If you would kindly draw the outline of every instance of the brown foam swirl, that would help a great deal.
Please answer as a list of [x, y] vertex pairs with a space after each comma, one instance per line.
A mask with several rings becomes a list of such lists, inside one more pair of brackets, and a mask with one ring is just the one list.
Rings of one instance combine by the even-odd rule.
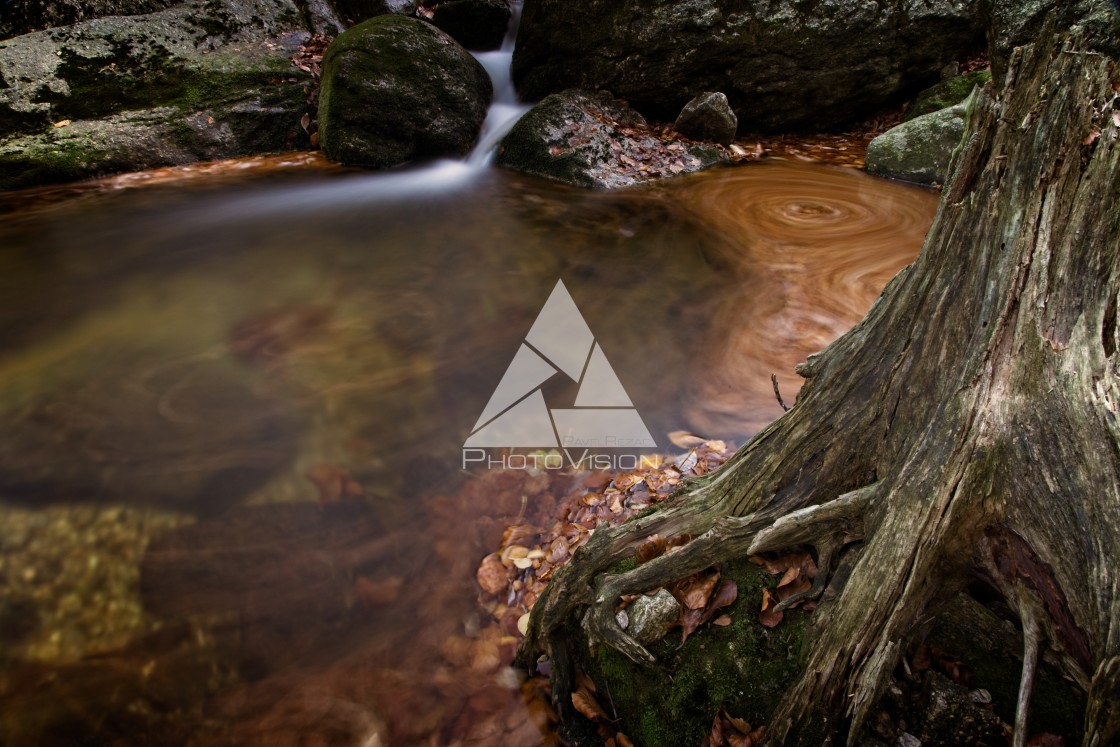
[[801, 383], [792, 367], [842, 334], [860, 320], [890, 278], [916, 257], [936, 208], [937, 196], [929, 191], [870, 177], [854, 170], [788, 162], [767, 162], [691, 181], [675, 195], [683, 207], [724, 238], [721, 259], [738, 277], [737, 289], [722, 300], [705, 354], [698, 361], [689, 407], [691, 426], [699, 433], [752, 433], [780, 414], [769, 376], [776, 372], [787, 404], [791, 403]]

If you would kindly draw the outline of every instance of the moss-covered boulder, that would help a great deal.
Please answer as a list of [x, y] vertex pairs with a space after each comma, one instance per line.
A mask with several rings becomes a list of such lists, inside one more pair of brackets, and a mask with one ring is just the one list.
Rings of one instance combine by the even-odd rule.
[[431, 10], [431, 20], [433, 24], [450, 35], [466, 48], [480, 51], [493, 50], [499, 48], [505, 36], [511, 17], [511, 9], [506, 0], [449, 0], [435, 5]]
[[389, 14], [362, 23], [337, 37], [325, 53], [318, 113], [320, 144], [327, 157], [342, 163], [380, 168], [398, 165], [414, 159], [463, 156], [468, 152], [479, 134], [492, 94], [492, 84], [483, 66], [452, 38], [426, 22]]
[[991, 70], [980, 70], [951, 77], [944, 80], [920, 93], [915, 99], [914, 103], [904, 116], [903, 121], [907, 121], [921, 115], [932, 113], [964, 102], [976, 87], [984, 85], [991, 77]]
[[496, 163], [503, 167], [580, 187], [615, 188], [629, 186], [662, 177], [701, 170], [726, 160], [726, 154], [718, 147], [675, 140], [653, 133], [641, 115], [606, 94], [573, 90], [547, 96], [518, 121], [499, 145]]
[[786, 131], [831, 128], [860, 119], [937, 81], [946, 64], [960, 59], [984, 40], [984, 30], [977, 3], [966, 0], [927, 0], [923, 2], [886, 3], [840, 0], [807, 3], [800, 0], [688, 0], [616, 0], [525, 0], [513, 64], [513, 78], [522, 96], [533, 100], [567, 88], [608, 89], [647, 116], [671, 122], [686, 102], [704, 91], [724, 91], [744, 130]]
[[867, 149], [866, 168], [870, 174], [928, 185], [944, 184], [948, 178], [952, 154], [962, 139], [965, 128], [964, 116], [966, 105], [962, 104], [913, 118], [893, 128], [872, 140]]
[[36, 32], [0, 42], [0, 175], [0, 189], [198, 160], [279, 151], [308, 144], [299, 120], [308, 109], [306, 100], [312, 76], [292, 66], [291, 57], [309, 35], [292, 0], [195, 0], [147, 15], [100, 18], [65, 27]]

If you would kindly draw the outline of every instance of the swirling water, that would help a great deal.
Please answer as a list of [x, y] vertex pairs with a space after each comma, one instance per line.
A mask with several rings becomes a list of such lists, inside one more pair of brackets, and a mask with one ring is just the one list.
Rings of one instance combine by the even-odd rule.
[[[0, 218], [0, 413], [0, 627], [3, 656], [0, 739], [5, 744], [72, 744], [75, 733], [121, 744], [205, 743], [222, 744], [359, 744], [375, 737], [393, 744], [445, 743], [520, 696], [516, 688], [478, 689], [502, 678], [445, 642], [478, 624], [472, 571], [518, 496], [496, 493], [484, 502], [453, 501], [464, 482], [459, 449], [552, 287], [562, 278], [660, 447], [673, 429], [741, 440], [781, 413], [770, 384], [774, 372], [789, 403], [799, 386], [791, 367], [856, 323], [891, 276], [915, 256], [936, 207], [933, 194], [840, 168], [770, 161], [621, 192], [588, 192], [462, 164], [384, 176], [350, 175], [108, 193]], [[322, 525], [323, 504], [358, 506], [338, 524]], [[110, 683], [132, 699], [109, 700]]]

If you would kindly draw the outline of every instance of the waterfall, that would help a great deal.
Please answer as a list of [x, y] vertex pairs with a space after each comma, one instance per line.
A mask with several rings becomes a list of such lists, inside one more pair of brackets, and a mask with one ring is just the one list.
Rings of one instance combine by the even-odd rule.
[[513, 85], [510, 71], [513, 51], [520, 19], [522, 0], [515, 0], [511, 6], [512, 15], [506, 35], [499, 49], [494, 51], [472, 53], [487, 71], [493, 85], [493, 98], [476, 144], [466, 158], [466, 163], [474, 167], [485, 167], [490, 163], [497, 145], [529, 107], [519, 102]]

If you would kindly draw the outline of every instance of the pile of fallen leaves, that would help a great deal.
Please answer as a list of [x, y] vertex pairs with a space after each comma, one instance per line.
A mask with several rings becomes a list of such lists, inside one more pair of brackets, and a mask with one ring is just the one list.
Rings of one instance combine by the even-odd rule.
[[476, 575], [485, 608], [507, 631], [524, 633], [529, 611], [555, 572], [566, 564], [576, 549], [587, 541], [601, 521], [613, 526], [620, 524], [647, 508], [668, 498], [687, 477], [707, 474], [725, 461], [735, 449], [724, 441], [703, 439], [689, 434], [673, 433], [674, 444], [690, 449], [681, 455], [669, 458], [657, 455], [643, 457], [638, 469], [619, 473], [596, 472], [587, 474], [571, 492], [561, 500], [551, 521], [532, 521], [529, 516], [505, 529], [499, 549], [483, 558]]
[[[638, 469], [617, 473], [596, 472], [573, 476], [570, 489], [555, 503], [551, 516], [528, 510], [527, 503], [517, 521], [505, 528], [498, 550], [483, 557], [475, 577], [481, 590], [480, 602], [493, 622], [471, 645], [474, 655], [509, 664], [526, 627], [531, 608], [551, 578], [603, 522], [613, 527], [671, 496], [687, 478], [706, 475], [732, 456], [735, 445], [682, 432], [670, 434], [673, 444], [687, 451], [676, 456], [644, 456]], [[722, 578], [719, 567], [711, 567], [676, 581], [667, 588], [680, 605], [679, 619], [668, 628], [679, 627], [682, 642], [704, 625], [727, 626], [732, 620], [724, 611], [739, 597], [734, 581]], [[764, 589], [764, 604], [758, 615], [761, 623], [770, 629], [781, 623], [783, 612], [774, 610], [775, 605], [808, 591], [818, 571], [808, 552], [795, 552], [776, 557], [754, 557], [750, 560], [780, 579], [773, 593]], [[579, 671], [571, 700], [575, 710], [598, 726], [606, 747], [626, 747], [631, 744], [596, 698], [594, 681]], [[705, 743], [710, 747], [750, 747], [760, 742], [762, 731], [720, 712]], [[687, 535], [668, 537], [652, 535], [636, 548], [635, 559], [640, 564], [685, 546], [692, 538]], [[617, 610], [624, 617], [626, 608], [643, 594], [624, 596]], [[547, 690], [541, 677], [530, 680], [532, 692], [543, 693]], [[803, 604], [809, 609], [816, 605], [810, 601]], [[549, 718], [556, 718], [550, 707]]]
[[310, 111], [304, 114], [300, 122], [310, 139], [312, 147], [318, 147], [317, 119], [313, 112], [317, 111], [319, 94], [321, 83], [322, 63], [323, 55], [333, 38], [319, 34], [313, 34], [307, 41], [303, 43], [291, 59], [294, 66], [312, 75], [314, 83], [307, 91], [307, 101]]

